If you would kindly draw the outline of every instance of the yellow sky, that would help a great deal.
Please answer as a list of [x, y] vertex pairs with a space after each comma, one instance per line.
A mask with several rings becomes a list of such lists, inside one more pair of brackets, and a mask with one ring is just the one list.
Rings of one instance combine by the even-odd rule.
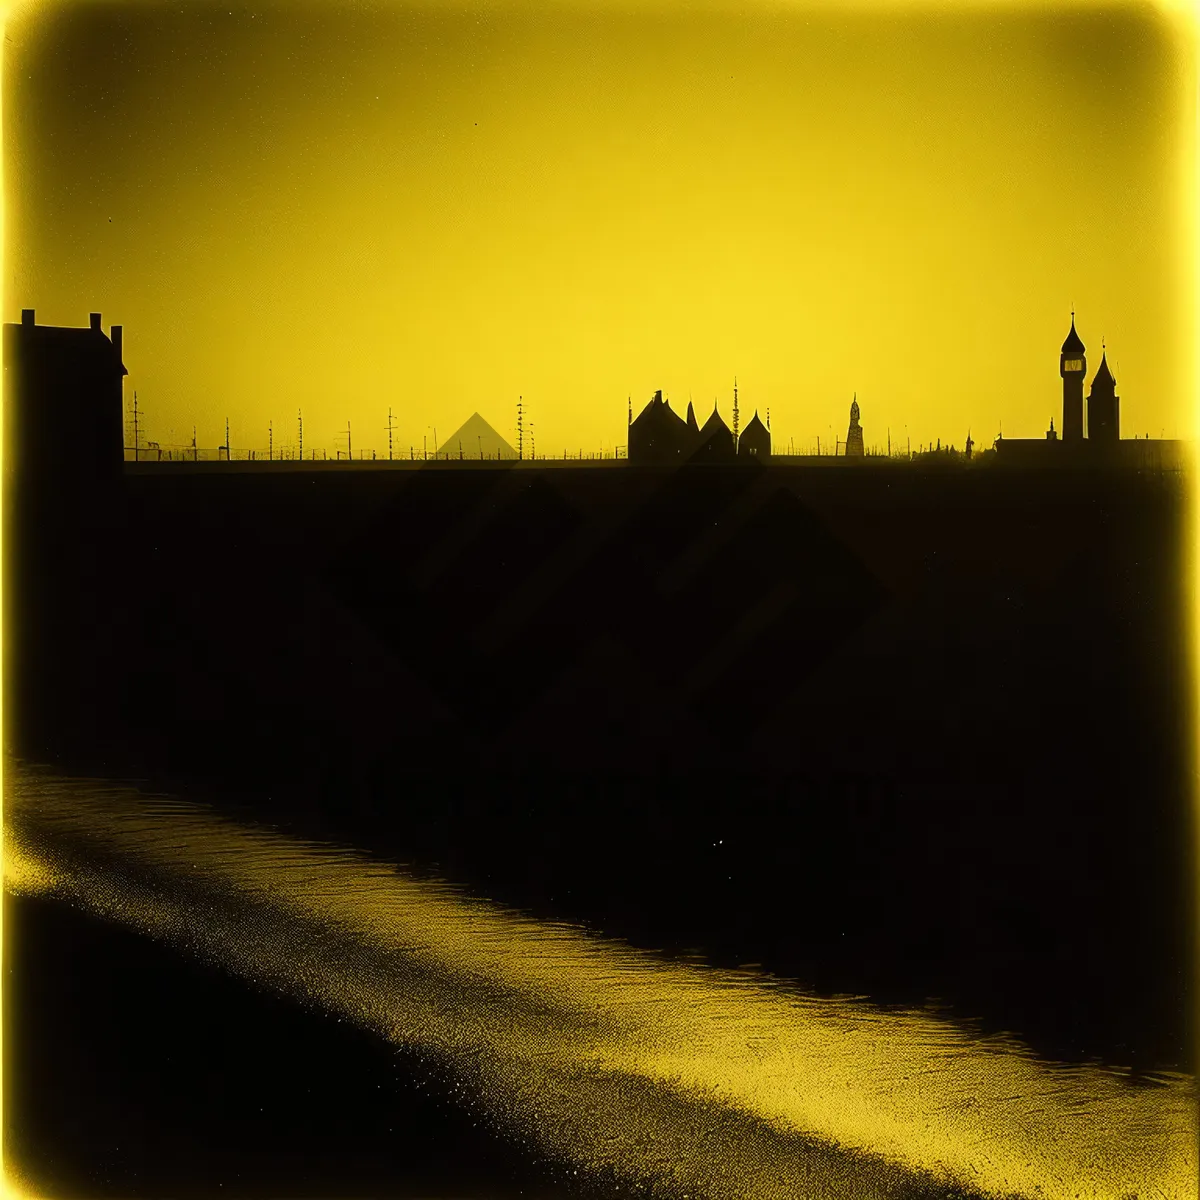
[[1192, 364], [1190, 173], [1194, 142], [1194, 50], [1178, 20], [1155, 8], [1071, 6], [823, 9], [763, 4], [734, 12], [642, 6], [503, 6], [112, 4], [94, 2], [20, 8], [8, 21], [5, 50], [6, 321], [33, 306], [42, 322], [83, 325], [92, 309], [125, 326], [126, 360], [150, 438], [215, 446], [228, 416], [235, 448], [294, 441], [297, 408], [304, 408], [305, 446], [342, 447], [347, 419], [358, 449], [386, 450], [389, 405], [399, 447], [446, 435], [477, 409], [510, 441], [521, 394], [541, 454], [624, 443], [627, 395], [637, 411], [660, 386], [681, 410], [692, 397], [702, 419], [717, 396], [727, 417], [736, 374], [745, 417], [769, 407], [777, 446], [844, 435], [851, 395], [857, 391], [867, 443], [975, 439], [1040, 435], [1062, 408], [1057, 356], [1073, 302], [1093, 373], [1106, 338], [1122, 398], [1122, 434], [1187, 435]]

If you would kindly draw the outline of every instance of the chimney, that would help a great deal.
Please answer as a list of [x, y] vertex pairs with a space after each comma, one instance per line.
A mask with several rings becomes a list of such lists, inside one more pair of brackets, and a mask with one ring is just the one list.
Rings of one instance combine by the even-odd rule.
[[22, 309], [22, 325], [31, 326], [35, 324], [35, 309]]
[[90, 313], [90, 328], [94, 331], [101, 332], [101, 314], [96, 312]]
[[120, 324], [111, 326], [111, 341], [116, 353], [117, 358], [119, 362], [123, 362], [122, 355], [122, 340], [123, 328]]

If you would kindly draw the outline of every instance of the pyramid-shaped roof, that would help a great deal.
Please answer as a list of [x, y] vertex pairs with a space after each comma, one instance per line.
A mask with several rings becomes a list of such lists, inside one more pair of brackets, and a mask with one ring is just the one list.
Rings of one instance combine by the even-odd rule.
[[1106, 356], [1106, 352], [1102, 356], [1102, 361], [1093, 380], [1092, 387], [1094, 388], [1098, 386], [1104, 389], [1108, 389], [1115, 388], [1116, 381], [1107, 363]]
[[437, 452], [439, 458], [457, 459], [460, 455], [464, 459], [478, 459], [482, 457], [488, 459], [517, 459], [517, 451], [501, 437], [479, 413], [475, 412], [462, 426], [439, 444]]

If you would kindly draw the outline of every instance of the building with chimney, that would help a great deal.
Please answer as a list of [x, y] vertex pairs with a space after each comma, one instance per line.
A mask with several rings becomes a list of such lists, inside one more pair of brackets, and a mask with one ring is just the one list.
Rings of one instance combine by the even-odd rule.
[[122, 360], [122, 326], [114, 325], [106, 336], [99, 313], [90, 314], [89, 325], [83, 328], [37, 325], [33, 309], [25, 309], [20, 324], [4, 324], [4, 366], [6, 441], [6, 470], [21, 478], [54, 479], [56, 490], [85, 486], [85, 481], [112, 480], [121, 476], [124, 453], [124, 417], [123, 384], [127, 372]]
[[116, 325], [105, 335], [97, 312], [83, 328], [37, 325], [34, 310], [25, 309], [20, 322], [4, 325], [4, 409], [5, 431], [4, 495], [6, 620], [9, 624], [5, 687], [11, 743], [34, 757], [51, 753], [60, 729], [100, 731], [103, 717], [120, 706], [110, 672], [122, 636], [115, 631], [116, 613], [125, 610], [113, 594], [119, 585], [125, 514], [122, 330]]
[[[684, 461], [692, 451], [697, 435], [685, 420], [672, 410], [662, 391], [658, 389], [647, 406], [628, 426], [628, 461], [662, 463]], [[692, 414], [692, 427], [696, 423]]]

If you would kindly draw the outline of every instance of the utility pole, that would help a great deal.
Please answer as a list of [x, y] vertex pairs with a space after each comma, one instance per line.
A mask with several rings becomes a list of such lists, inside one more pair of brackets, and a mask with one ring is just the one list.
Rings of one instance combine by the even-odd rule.
[[389, 446], [389, 461], [393, 460], [393, 422], [392, 409], [389, 407], [388, 422]]
[[269, 422], [269, 461], [273, 461], [273, 422]]
[[348, 419], [347, 426], [348, 452], [348, 460], [352, 461], [351, 423]]
[[138, 439], [139, 435], [138, 428], [138, 412], [137, 393], [135, 389], [134, 395], [133, 418], [134, 444], [134, 460], [138, 462]]
[[887, 435], [888, 457], [891, 458], [891, 449], [890, 430], [890, 426], [887, 430]]
[[300, 461], [303, 461], [303, 433], [302, 410], [298, 410], [298, 434], [299, 456]]
[[230, 451], [229, 424], [229, 419], [227, 418], [225, 423], [226, 425], [226, 441], [225, 445], [226, 451], [226, 461], [229, 462], [231, 458]]
[[518, 460], [523, 459], [523, 397], [519, 396], [517, 409], [518, 409], [517, 431], [518, 435]]
[[193, 430], [192, 446], [193, 452], [193, 462], [198, 461], [197, 439], [196, 432], [196, 428], [194, 425]]
[[529, 426], [531, 445], [531, 459], [536, 460], [534, 433], [534, 424], [531, 422]]

